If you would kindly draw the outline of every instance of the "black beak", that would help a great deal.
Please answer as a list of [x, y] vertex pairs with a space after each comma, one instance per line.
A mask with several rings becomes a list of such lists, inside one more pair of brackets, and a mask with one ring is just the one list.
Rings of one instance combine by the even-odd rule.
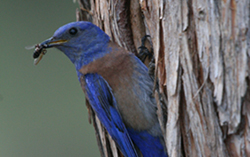
[[51, 38], [50, 38], [46, 40], [40, 44], [42, 46], [40, 47], [46, 48], [50, 48], [64, 43], [68, 41], [69, 40], [62, 39], [58, 39], [58, 40], [53, 38], [52, 36]]

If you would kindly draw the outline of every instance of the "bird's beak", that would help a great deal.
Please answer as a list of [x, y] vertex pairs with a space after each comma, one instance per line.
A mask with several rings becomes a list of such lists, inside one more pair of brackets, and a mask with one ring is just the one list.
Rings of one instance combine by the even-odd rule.
[[68, 41], [68, 40], [60, 39], [58, 40], [53, 38], [53, 37], [51, 38], [50, 38], [46, 40], [37, 46], [36, 47], [35, 51], [33, 55], [34, 60], [34, 64], [37, 65], [40, 61], [45, 53], [46, 53], [46, 49], [49, 48], [60, 45]]
[[43, 48], [49, 48], [60, 45], [67, 42], [69, 40], [61, 39], [55, 39], [52, 37], [46, 40], [40, 44]]

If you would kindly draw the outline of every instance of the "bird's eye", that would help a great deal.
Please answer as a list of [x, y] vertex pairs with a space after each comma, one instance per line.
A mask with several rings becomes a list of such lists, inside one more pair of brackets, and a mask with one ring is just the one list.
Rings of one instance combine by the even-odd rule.
[[69, 29], [69, 33], [72, 35], [73, 35], [77, 34], [77, 29], [73, 27], [74, 28]]

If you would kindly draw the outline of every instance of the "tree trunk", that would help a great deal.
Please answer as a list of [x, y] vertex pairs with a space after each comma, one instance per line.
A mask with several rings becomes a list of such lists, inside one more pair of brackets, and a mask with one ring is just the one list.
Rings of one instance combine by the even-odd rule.
[[[132, 1], [126, 0], [79, 0], [80, 10], [77, 11], [78, 20], [87, 20], [92, 22], [105, 31], [113, 40], [126, 49], [136, 54], [138, 53], [138, 48], [141, 44], [141, 38], [147, 34], [151, 37], [146, 47], [153, 46], [156, 66], [155, 73], [159, 82], [159, 89], [167, 108], [168, 114], [158, 104], [158, 116], [163, 131], [169, 157], [189, 156], [193, 157], [198, 156], [250, 156], [250, 87], [249, 72], [250, 62], [248, 62], [250, 51], [250, 0], [220, 0], [216, 1], [210, 0], [136, 0]], [[88, 107], [93, 120], [100, 150], [102, 156], [121, 156], [114, 143], [90, 108]], [[156, 91], [156, 98], [159, 96]], [[165, 117], [168, 121], [163, 121]]]

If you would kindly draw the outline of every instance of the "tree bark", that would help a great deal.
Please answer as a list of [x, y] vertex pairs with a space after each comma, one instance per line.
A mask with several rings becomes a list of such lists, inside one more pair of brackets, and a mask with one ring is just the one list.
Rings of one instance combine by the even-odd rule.
[[[250, 88], [249, 71], [250, 63], [248, 62], [250, 53], [250, 0], [220, 0], [216, 1], [210, 0], [174, 0], [170, 1], [160, 0], [137, 0], [133, 1], [125, 0], [79, 0], [80, 9], [77, 12], [77, 19], [91, 21], [105, 31], [113, 40], [126, 49], [136, 54], [138, 53], [138, 48], [141, 44], [141, 38], [146, 35], [150, 35], [151, 39], [147, 44], [148, 48], [152, 47], [154, 51], [155, 62], [156, 66], [155, 73], [159, 82], [159, 87], [160, 95], [156, 94], [156, 98], [164, 97], [159, 102], [165, 101], [167, 112], [158, 103], [158, 116], [163, 132], [169, 156], [173, 157], [188, 156], [231, 156], [235, 157], [246, 156], [250, 156]], [[100, 150], [102, 156], [121, 156], [114, 143], [97, 118], [92, 111], [90, 106], [88, 107], [93, 120]]]

